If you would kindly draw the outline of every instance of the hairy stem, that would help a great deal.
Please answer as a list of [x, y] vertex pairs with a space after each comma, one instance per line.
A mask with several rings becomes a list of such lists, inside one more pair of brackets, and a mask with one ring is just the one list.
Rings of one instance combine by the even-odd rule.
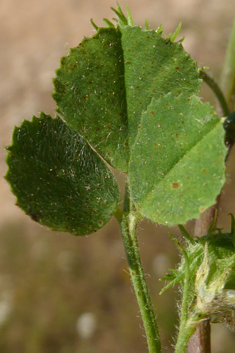
[[147, 341], [148, 345], [149, 353], [161, 353], [161, 343], [155, 316], [145, 279], [140, 257], [137, 237], [136, 234], [136, 229], [138, 221], [138, 216], [132, 208], [130, 204], [129, 193], [126, 191], [123, 216], [120, 224], [126, 253], [132, 282], [140, 310], [146, 334]]

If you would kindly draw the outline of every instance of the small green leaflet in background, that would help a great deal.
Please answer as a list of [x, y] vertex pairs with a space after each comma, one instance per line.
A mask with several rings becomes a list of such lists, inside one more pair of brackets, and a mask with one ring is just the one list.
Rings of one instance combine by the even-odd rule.
[[188, 97], [183, 94], [177, 97], [169, 94], [157, 100], [153, 99], [147, 111], [143, 113], [141, 122], [135, 144], [132, 151], [129, 170], [129, 176], [131, 196], [140, 214], [155, 222], [168, 225], [173, 225], [181, 223], [186, 223], [189, 219], [198, 218], [203, 211], [213, 205], [225, 181], [225, 172], [224, 161], [227, 151], [224, 142], [224, 130], [221, 120], [209, 104], [202, 103], [198, 97], [194, 96]]
[[[183, 235], [186, 235], [185, 240], [188, 247], [184, 247], [181, 243], [182, 255], [181, 262], [178, 268], [174, 269], [163, 278], [161, 280], [170, 282], [162, 289], [161, 293], [178, 283], [184, 288], [185, 278], [189, 270], [190, 285], [188, 286], [190, 291], [188, 299], [188, 324], [194, 325], [201, 320], [206, 318], [210, 318], [212, 322], [219, 322], [224, 321], [228, 324], [230, 328], [234, 330], [235, 325], [233, 312], [235, 308], [235, 262], [234, 231], [235, 221], [233, 216], [231, 216], [231, 233], [222, 233], [222, 229], [214, 228], [213, 222], [209, 229], [208, 234], [200, 238], [192, 238], [181, 225], [180, 228]], [[173, 238], [177, 245], [177, 240]]]
[[7, 161], [9, 168], [6, 178], [11, 185], [12, 190], [17, 198], [17, 204], [34, 220], [48, 226], [53, 230], [66, 231], [76, 235], [83, 235], [93, 233], [106, 224], [120, 203], [120, 193], [115, 179], [105, 163], [80, 135], [73, 131], [59, 118], [53, 119], [49, 116], [42, 113], [40, 118], [33, 117], [32, 122], [24, 121], [20, 127], [14, 129], [12, 146], [8, 147], [8, 154]]

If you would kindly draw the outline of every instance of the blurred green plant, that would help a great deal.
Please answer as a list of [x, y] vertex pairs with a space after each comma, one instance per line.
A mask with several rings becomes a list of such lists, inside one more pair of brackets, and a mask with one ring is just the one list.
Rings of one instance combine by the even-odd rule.
[[[144, 217], [161, 224], [170, 225], [184, 224], [190, 219], [199, 218], [202, 212], [214, 205], [225, 181], [225, 160], [228, 150], [224, 143], [225, 135], [224, 127], [231, 126], [207, 103], [202, 103], [198, 96], [202, 79], [206, 77], [182, 46], [182, 40], [176, 41], [180, 25], [174, 33], [163, 38], [162, 25], [156, 30], [150, 30], [147, 20], [144, 28], [134, 25], [132, 17], [127, 7], [127, 18], [117, 3], [117, 10], [113, 9], [117, 16], [116, 25], [104, 18], [106, 28], [99, 28], [92, 22], [97, 32], [92, 38], [84, 38], [77, 47], [70, 50], [69, 54], [61, 59], [61, 66], [56, 72], [53, 96], [58, 106], [57, 111], [61, 117], [53, 118], [43, 113], [29, 121], [23, 121], [22, 125], [14, 130], [11, 146], [7, 147], [7, 158], [8, 170], [6, 177], [17, 200], [17, 204], [34, 220], [49, 227], [53, 230], [66, 231], [76, 235], [91, 234], [104, 226], [114, 214], [121, 228], [132, 280], [143, 320], [150, 353], [162, 351], [156, 319], [146, 284], [140, 258], [136, 233], [137, 224]], [[184, 232], [186, 238], [190, 239], [188, 248], [179, 245], [184, 256], [181, 265], [171, 276], [172, 284], [180, 281], [183, 291], [180, 331], [176, 351], [185, 352], [189, 339], [200, 319], [210, 315], [203, 301], [208, 299], [208, 278], [212, 277], [214, 296], [225, 287], [224, 283], [234, 264], [234, 244], [230, 241], [230, 251], [219, 260], [225, 264], [219, 272], [211, 273], [211, 259], [216, 251], [209, 251], [211, 242], [206, 240], [193, 240]], [[116, 181], [108, 165], [127, 174], [124, 205], [122, 210], [120, 192]], [[223, 244], [224, 235], [219, 230], [218, 235]], [[195, 307], [200, 318], [195, 319]], [[225, 297], [220, 296], [219, 301], [225, 301]], [[217, 249], [218, 244], [214, 241], [213, 246]]]

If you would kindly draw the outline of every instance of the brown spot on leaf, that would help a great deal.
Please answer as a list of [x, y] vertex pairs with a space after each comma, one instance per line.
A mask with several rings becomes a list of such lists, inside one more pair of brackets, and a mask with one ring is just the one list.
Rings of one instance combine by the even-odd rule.
[[179, 184], [175, 182], [173, 183], [172, 184], [173, 188], [179, 188]]

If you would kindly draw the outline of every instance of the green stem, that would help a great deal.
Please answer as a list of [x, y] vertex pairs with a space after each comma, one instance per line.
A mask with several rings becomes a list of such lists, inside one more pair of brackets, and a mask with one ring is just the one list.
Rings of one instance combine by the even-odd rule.
[[233, 26], [232, 30], [227, 49], [226, 54], [225, 61], [222, 72], [221, 83], [221, 87], [224, 93], [225, 97], [226, 100], [231, 111], [234, 111], [235, 105], [235, 18], [234, 20]]
[[124, 210], [122, 219], [120, 223], [127, 258], [132, 282], [140, 310], [146, 334], [147, 341], [148, 345], [149, 353], [161, 353], [161, 343], [155, 316], [150, 297], [146, 283], [139, 252], [138, 242], [137, 238], [136, 233], [137, 224], [139, 220], [138, 216], [132, 208], [130, 204], [129, 194], [126, 190], [124, 205]]
[[228, 116], [230, 113], [228, 106], [223, 93], [219, 86], [206, 72], [202, 70], [199, 74], [199, 77], [203, 79], [204, 82], [208, 84], [208, 86], [212, 89], [216, 96], [219, 102], [224, 116]]

